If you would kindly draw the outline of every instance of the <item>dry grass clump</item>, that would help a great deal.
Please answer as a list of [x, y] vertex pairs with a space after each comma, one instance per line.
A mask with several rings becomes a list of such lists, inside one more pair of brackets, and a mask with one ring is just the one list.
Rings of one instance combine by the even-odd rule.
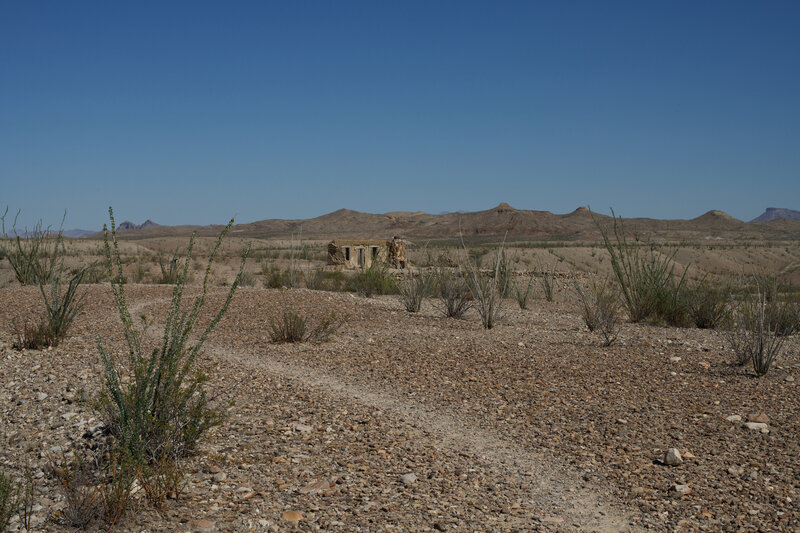
[[496, 251], [493, 269], [488, 273], [482, 272], [474, 262], [470, 261], [467, 254], [466, 264], [468, 285], [473, 297], [475, 307], [481, 319], [483, 327], [487, 329], [492, 329], [502, 317], [501, 310], [504, 299], [509, 289], [510, 277], [508, 270], [508, 264], [502, 243]]
[[409, 272], [405, 278], [399, 284], [399, 291], [400, 299], [406, 311], [413, 313], [419, 312], [424, 299], [430, 295], [432, 290], [434, 280], [432, 272], [429, 270], [424, 272], [420, 272], [415, 275]]
[[[754, 275], [753, 285], [747, 288], [742, 298], [733, 302], [728, 337], [734, 356], [735, 363], [740, 366], [751, 362], [757, 377], [767, 374], [772, 364], [778, 356], [785, 340], [794, 330], [792, 319], [792, 303], [780, 300], [776, 281], [760, 279]], [[767, 287], [762, 286], [766, 281]]]
[[462, 319], [467, 310], [472, 306], [472, 294], [468, 285], [463, 275], [459, 272], [446, 267], [436, 267], [433, 272], [434, 280], [434, 290], [439, 300], [443, 314], [449, 318]]
[[529, 300], [534, 284], [535, 275], [531, 274], [531, 275], [524, 284], [520, 284], [517, 280], [513, 284], [513, 295], [520, 308], [524, 310], [528, 308]]
[[590, 331], [599, 331], [604, 339], [604, 346], [609, 346], [615, 342], [621, 328], [621, 323], [619, 311], [619, 296], [606, 280], [601, 283], [593, 282], [588, 293], [583, 290], [579, 283], [575, 280], [575, 286], [581, 305], [584, 322]]
[[271, 341], [278, 343], [321, 342], [326, 342], [337, 333], [347, 320], [347, 317], [340, 316], [333, 312], [325, 314], [317, 320], [313, 327], [309, 327], [306, 317], [296, 312], [284, 309], [279, 320], [270, 320], [269, 328]]

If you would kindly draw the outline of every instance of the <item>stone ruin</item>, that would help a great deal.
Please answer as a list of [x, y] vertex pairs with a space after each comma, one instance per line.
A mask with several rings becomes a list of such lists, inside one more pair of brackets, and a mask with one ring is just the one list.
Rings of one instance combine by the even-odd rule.
[[404, 269], [409, 266], [405, 255], [405, 241], [396, 236], [389, 240], [351, 240], [335, 239], [328, 244], [328, 264], [342, 266], [346, 268], [359, 269], [368, 268], [374, 264], [384, 264], [392, 268]]

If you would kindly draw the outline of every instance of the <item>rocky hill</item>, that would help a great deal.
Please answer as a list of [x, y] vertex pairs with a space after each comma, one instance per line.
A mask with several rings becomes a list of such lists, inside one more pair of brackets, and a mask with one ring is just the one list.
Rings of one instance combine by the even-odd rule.
[[[506, 236], [513, 240], [597, 241], [600, 237], [599, 224], [609, 229], [613, 223], [611, 217], [592, 212], [584, 206], [565, 214], [554, 214], [548, 211], [517, 209], [506, 203], [502, 203], [493, 208], [475, 212], [432, 214], [421, 212], [395, 212], [377, 214], [341, 209], [315, 218], [299, 220], [271, 219], [233, 226], [231, 236], [250, 238], [288, 238], [293, 235], [305, 239], [352, 238], [387, 238], [398, 236], [414, 239], [451, 239], [462, 235], [471, 240]], [[703, 242], [710, 239], [800, 240], [800, 221], [783, 219], [766, 222], [744, 222], [718, 210], [713, 210], [691, 220], [662, 220], [646, 218], [623, 219], [625, 230], [664, 239]], [[127, 233], [126, 238], [143, 238], [187, 235], [194, 231], [203, 236], [216, 236], [222, 226], [160, 226], [149, 221], [139, 226], [134, 226], [138, 231]], [[120, 231], [125, 233], [129, 223], [120, 224]]]
[[768, 207], [764, 213], [751, 222], [764, 222], [779, 219], [800, 220], [800, 211], [783, 208]]

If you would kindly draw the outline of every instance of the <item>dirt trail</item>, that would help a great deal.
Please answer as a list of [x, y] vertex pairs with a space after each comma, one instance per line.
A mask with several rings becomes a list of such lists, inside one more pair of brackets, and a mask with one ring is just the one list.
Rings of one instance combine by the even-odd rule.
[[398, 416], [409, 424], [426, 429], [429, 446], [448, 449], [455, 452], [473, 454], [500, 466], [511, 475], [523, 475], [530, 486], [530, 500], [543, 509], [555, 509], [554, 515], [547, 519], [555, 528], [573, 531], [609, 532], [636, 531], [624, 514], [604, 502], [599, 491], [587, 484], [554, 457], [528, 451], [490, 432], [466, 422], [454, 412], [433, 407], [396, 396], [387, 391], [377, 391], [349, 383], [299, 364], [281, 362], [263, 354], [235, 353], [207, 342], [204, 349], [220, 361], [234, 361], [261, 373], [265, 372], [295, 381], [302, 385], [318, 391], [333, 399], [353, 402], [364, 406], [373, 407]]

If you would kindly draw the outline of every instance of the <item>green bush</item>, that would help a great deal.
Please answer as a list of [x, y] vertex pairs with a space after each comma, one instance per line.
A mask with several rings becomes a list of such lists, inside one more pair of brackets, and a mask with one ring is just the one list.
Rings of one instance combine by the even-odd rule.
[[373, 295], [385, 295], [398, 293], [398, 287], [396, 279], [385, 265], [374, 263], [369, 268], [361, 270], [352, 276], [348, 281], [346, 286], [348, 291], [355, 292], [360, 296], [369, 297]]
[[680, 296], [684, 285], [687, 268], [680, 277], [676, 277], [674, 258], [678, 251], [678, 247], [671, 248], [656, 244], [649, 240], [642, 241], [635, 235], [633, 243], [627, 240], [621, 218], [616, 217], [612, 209], [614, 240], [606, 229], [596, 220], [594, 221], [601, 233], [605, 247], [611, 258], [612, 267], [631, 321], [638, 322], [649, 319], [663, 320], [674, 325], [685, 323], [685, 307], [681, 305]]
[[17, 234], [16, 227], [19, 210], [15, 217], [12, 227], [13, 236], [9, 236], [6, 232], [5, 218], [8, 212], [7, 207], [0, 219], [0, 227], [2, 231], [2, 239], [0, 239], [0, 252], [7, 258], [17, 280], [23, 285], [42, 284], [49, 283], [59, 264], [59, 260], [64, 255], [62, 234], [63, 222], [57, 233], [53, 234], [49, 228], [43, 228], [41, 219], [30, 232], [25, 228], [24, 237]]
[[688, 314], [696, 327], [703, 329], [714, 329], [724, 323], [728, 315], [728, 300], [730, 291], [724, 288], [713, 284], [706, 279], [703, 279], [693, 287], [686, 289], [686, 304]]
[[[108, 427], [121, 448], [138, 463], [157, 461], [163, 457], [178, 458], [188, 453], [207, 429], [220, 422], [218, 414], [209, 406], [203, 386], [207, 378], [196, 366], [205, 341], [227, 310], [240, 281], [247, 255], [243, 255], [239, 272], [232, 284], [224, 303], [194, 342], [190, 340], [206, 302], [212, 266], [225, 236], [233, 223], [232, 219], [220, 234], [206, 266], [201, 292], [190, 309], [183, 308], [183, 293], [189, 270], [195, 235], [191, 237], [184, 262], [173, 287], [173, 295], [167, 312], [162, 340], [148, 355], [145, 350], [140, 332], [134, 325], [127, 303], [122, 276], [122, 269], [113, 211], [109, 208], [111, 231], [104, 227], [104, 246], [113, 295], [122, 324], [127, 347], [127, 360], [124, 365], [118, 359], [118, 355], [106, 349], [98, 335], [98, 346], [104, 369], [104, 391], [99, 405]], [[125, 382], [120, 378], [123, 373], [131, 378]]]
[[66, 337], [67, 332], [84, 305], [85, 293], [79, 295], [78, 290], [87, 272], [86, 268], [80, 268], [72, 275], [67, 284], [66, 291], [62, 289], [61, 273], [54, 275], [51, 279], [48, 296], [43, 285], [39, 287], [45, 302], [47, 326], [53, 347]]
[[306, 288], [313, 290], [322, 290], [326, 291], [339, 292], [344, 290], [347, 282], [346, 276], [341, 271], [326, 271], [320, 268], [316, 268], [313, 273], [305, 276]]

